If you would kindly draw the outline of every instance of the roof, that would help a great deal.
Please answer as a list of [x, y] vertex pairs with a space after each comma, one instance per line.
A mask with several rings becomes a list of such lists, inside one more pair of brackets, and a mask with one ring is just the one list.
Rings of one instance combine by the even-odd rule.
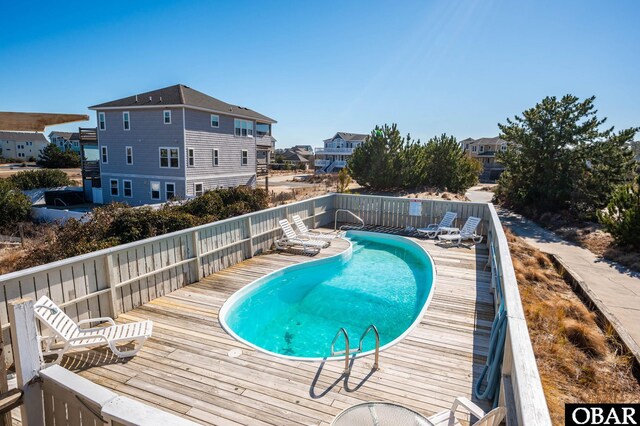
[[468, 138], [461, 141], [460, 140], [461, 143], [480, 144], [497, 144], [508, 143], [508, 141], [502, 139], [497, 136], [495, 137], [487, 138], [487, 137], [476, 139]]
[[285, 160], [292, 161], [303, 162], [308, 162], [308, 160], [301, 155], [296, 151], [290, 150], [292, 149], [288, 149], [283, 153], [281, 154]]
[[250, 118], [269, 123], [276, 123], [276, 121], [264, 115], [245, 107], [229, 104], [218, 99], [212, 97], [181, 84], [171, 86], [147, 92], [141, 93], [116, 100], [88, 107], [93, 110], [111, 108], [142, 107], [158, 107], [176, 105], [182, 105], [204, 109], [224, 114]]
[[311, 156], [315, 154], [313, 152], [306, 149], [301, 146], [295, 146], [291, 148], [290, 149], [290, 150], [295, 152], [304, 157]]
[[369, 134], [362, 134], [343, 132], [338, 132], [335, 136], [340, 136], [343, 140], [348, 141], [362, 141], [368, 138]]
[[77, 132], [70, 132], [52, 131], [49, 135], [51, 138], [51, 135], [55, 135], [59, 137], [62, 137], [67, 140], [79, 140], [79, 133]]
[[16, 132], [0, 131], [0, 140], [9, 140], [19, 142], [41, 142], [50, 143], [42, 133], [32, 132]]
[[44, 131], [46, 126], [69, 123], [89, 120], [89, 116], [82, 114], [43, 113], [7, 112], [0, 112], [0, 130], [13, 131], [24, 131], [29, 132]]

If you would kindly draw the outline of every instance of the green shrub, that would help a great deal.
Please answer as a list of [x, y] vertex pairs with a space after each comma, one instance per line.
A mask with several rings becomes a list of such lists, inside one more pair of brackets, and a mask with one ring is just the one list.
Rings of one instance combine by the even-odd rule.
[[81, 161], [78, 153], [71, 151], [66, 151], [64, 152], [56, 146], [52, 144], [48, 144], [41, 153], [40, 158], [37, 162], [38, 165], [45, 168], [71, 168], [80, 167]]
[[24, 221], [29, 219], [31, 215], [31, 200], [24, 194], [11, 182], [7, 179], [0, 179], [0, 228], [13, 225], [19, 222]]
[[27, 190], [41, 188], [52, 188], [64, 186], [72, 186], [77, 184], [70, 179], [64, 171], [60, 170], [32, 170], [30, 171], [23, 171], [13, 175], [8, 178], [15, 186], [22, 190]]
[[478, 161], [467, 156], [455, 137], [444, 134], [429, 140], [425, 146], [426, 162], [425, 177], [422, 184], [431, 187], [435, 187], [441, 190], [445, 190], [456, 193], [462, 193], [472, 186], [478, 183], [478, 177], [482, 170], [482, 166]]
[[634, 184], [625, 185], [618, 188], [612, 195], [607, 207], [602, 211], [598, 212], [598, 217], [600, 221], [611, 234], [619, 245], [626, 246], [631, 246], [636, 249], [640, 249], [640, 176]]

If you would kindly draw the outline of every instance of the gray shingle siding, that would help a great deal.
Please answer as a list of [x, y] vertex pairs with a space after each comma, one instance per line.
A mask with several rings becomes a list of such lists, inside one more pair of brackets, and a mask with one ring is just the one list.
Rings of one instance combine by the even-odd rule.
[[[146, 204], [156, 204], [168, 201], [166, 197], [166, 183], [170, 182], [175, 184], [176, 195], [180, 198], [185, 198], [179, 194], [185, 194], [185, 181], [168, 178], [157, 179], [153, 178], [109, 176], [108, 174], [102, 174], [102, 190], [104, 203], [117, 202], [126, 203], [133, 206], [138, 206]], [[160, 199], [151, 199], [151, 182], [160, 182]], [[132, 180], [132, 198], [124, 197], [124, 180]], [[111, 179], [117, 179], [118, 183], [118, 196], [111, 196]]]

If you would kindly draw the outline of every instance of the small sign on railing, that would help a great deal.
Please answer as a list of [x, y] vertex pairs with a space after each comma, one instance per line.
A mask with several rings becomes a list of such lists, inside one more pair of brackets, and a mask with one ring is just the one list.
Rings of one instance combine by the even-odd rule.
[[409, 207], [409, 216], [414, 216], [421, 217], [422, 215], [422, 201], [418, 200], [411, 200]]

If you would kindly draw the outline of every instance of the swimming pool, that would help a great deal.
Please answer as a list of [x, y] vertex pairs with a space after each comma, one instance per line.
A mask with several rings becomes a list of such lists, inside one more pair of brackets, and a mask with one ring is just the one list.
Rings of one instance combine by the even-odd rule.
[[[283, 268], [253, 282], [232, 295], [224, 304], [219, 313], [220, 321], [224, 329], [237, 339], [257, 349], [281, 356], [303, 360], [315, 360], [330, 356], [331, 343], [338, 330], [343, 326], [349, 334], [352, 348], [357, 347], [360, 336], [371, 323], [379, 329], [381, 350], [392, 345], [403, 338], [422, 318], [430, 301], [435, 281], [435, 270], [432, 259], [425, 250], [416, 243], [403, 237], [359, 231], [348, 231], [349, 249], [338, 255]], [[363, 355], [375, 349], [375, 339], [371, 332], [363, 343]], [[336, 350], [344, 349], [344, 342], [341, 338], [336, 344]]]

